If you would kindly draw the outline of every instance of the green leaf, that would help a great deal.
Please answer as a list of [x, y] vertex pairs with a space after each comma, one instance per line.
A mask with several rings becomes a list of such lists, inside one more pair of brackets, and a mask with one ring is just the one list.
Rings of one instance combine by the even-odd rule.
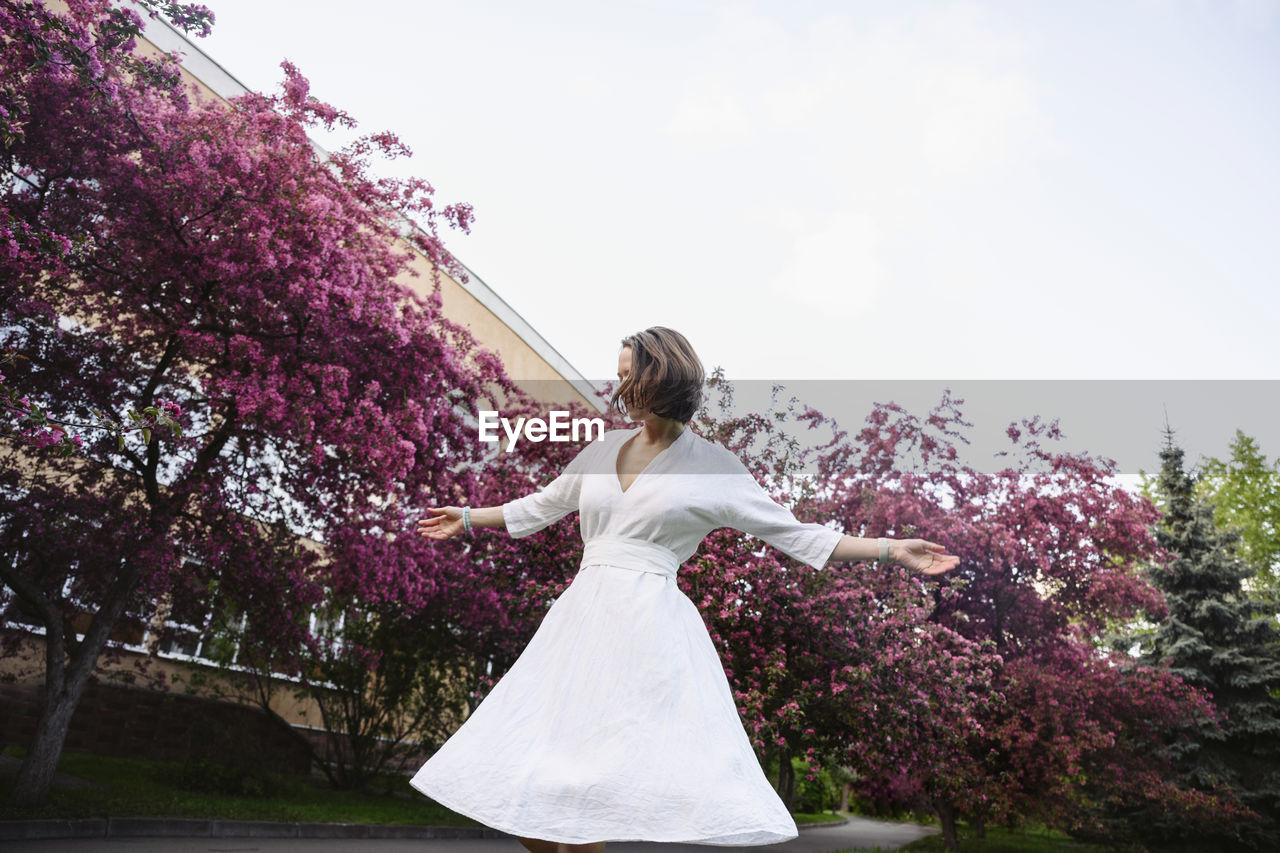
[[144, 441], [144, 444], [150, 444], [151, 440], [151, 431], [148, 427], [141, 430]]

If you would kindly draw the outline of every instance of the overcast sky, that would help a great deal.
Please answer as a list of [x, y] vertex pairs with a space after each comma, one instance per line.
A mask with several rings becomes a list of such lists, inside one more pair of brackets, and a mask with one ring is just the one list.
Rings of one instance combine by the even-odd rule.
[[426, 176], [443, 202], [468, 201], [477, 211], [472, 235], [445, 234], [448, 246], [590, 380], [613, 377], [620, 337], [656, 323], [684, 331], [707, 363], [738, 379], [1280, 379], [1280, 168], [1280, 2], [1273, 0], [1074, 0], [1070, 2], [700, 2], [369, 2], [206, 0], [218, 19], [203, 49], [252, 89], [273, 90], [286, 57], [310, 77], [313, 94], [351, 112], [364, 131], [395, 130], [416, 155], [383, 171]]

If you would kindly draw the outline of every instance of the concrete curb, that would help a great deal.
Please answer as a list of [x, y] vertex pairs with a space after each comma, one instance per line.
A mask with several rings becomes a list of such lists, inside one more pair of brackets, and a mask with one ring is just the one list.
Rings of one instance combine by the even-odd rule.
[[288, 822], [132, 817], [79, 819], [0, 820], [0, 841], [76, 838], [128, 837], [185, 837], [318, 838], [443, 839], [507, 838], [505, 833], [482, 827], [459, 827], [381, 824], [350, 824], [315, 822]]

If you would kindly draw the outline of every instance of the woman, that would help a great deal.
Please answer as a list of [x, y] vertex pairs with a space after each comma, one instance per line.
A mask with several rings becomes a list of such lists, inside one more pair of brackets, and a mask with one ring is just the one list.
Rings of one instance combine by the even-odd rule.
[[920, 539], [878, 540], [851, 537], [819, 524], [800, 524], [789, 510], [774, 502], [735, 455], [693, 433], [688, 426], [701, 402], [705, 371], [687, 340], [674, 330], [658, 326], [624, 339], [618, 363], [619, 384], [610, 402], [642, 426], [612, 431], [584, 448], [559, 477], [540, 491], [493, 508], [428, 508], [431, 517], [418, 522], [420, 534], [443, 541], [476, 527], [505, 528], [512, 537], [528, 536], [577, 509], [585, 550], [578, 575], [552, 606], [521, 656], [466, 721], [410, 781], [415, 788], [448, 807], [516, 837], [533, 853], [599, 853], [607, 840], [640, 840], [728, 845], [766, 845], [796, 837], [796, 825], [764, 776], [744, 730], [721, 662], [696, 606], [676, 587], [677, 570], [710, 531], [726, 526], [748, 532], [815, 568], [834, 561], [890, 560], [935, 576], [959, 563], [940, 545]]

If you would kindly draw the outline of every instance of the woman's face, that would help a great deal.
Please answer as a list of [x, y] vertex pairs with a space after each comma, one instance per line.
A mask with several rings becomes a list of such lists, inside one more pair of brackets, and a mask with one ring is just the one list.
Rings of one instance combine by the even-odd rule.
[[[631, 347], [623, 347], [619, 356], [618, 365], [618, 378], [620, 382], [626, 378], [630, 373], [632, 368], [632, 351]], [[632, 408], [630, 402], [624, 398], [623, 401], [627, 406], [628, 410], [628, 417], [633, 421], [641, 421], [648, 414], [647, 410], [637, 409]]]

